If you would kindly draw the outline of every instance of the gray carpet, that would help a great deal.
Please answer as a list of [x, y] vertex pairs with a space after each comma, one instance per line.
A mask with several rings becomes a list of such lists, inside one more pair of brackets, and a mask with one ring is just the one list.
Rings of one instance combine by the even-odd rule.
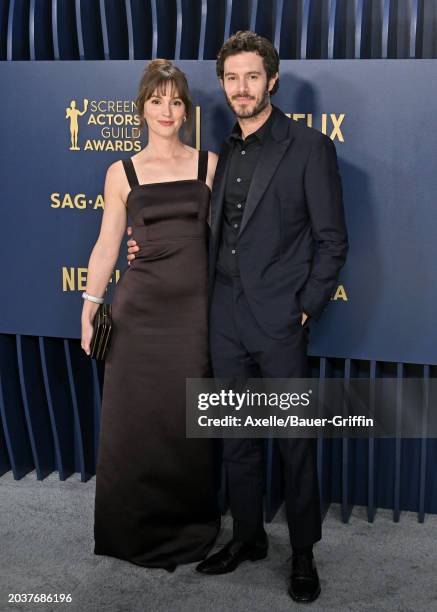
[[[180, 567], [172, 574], [165, 571], [144, 569], [122, 561], [93, 555], [93, 501], [95, 480], [81, 484], [75, 476], [61, 483], [56, 474], [39, 483], [33, 473], [17, 482], [8, 474], [0, 478], [0, 610], [46, 611], [50, 610], [123, 612], [162, 611], [278, 612], [288, 610], [337, 611], [437, 611], [437, 516], [427, 516], [425, 524], [418, 524], [416, 514], [403, 513], [399, 524], [393, 524], [390, 511], [379, 511], [374, 524], [367, 523], [364, 508], [355, 508], [348, 526], [341, 523], [338, 507], [332, 506], [324, 522], [323, 539], [314, 549], [322, 585], [322, 596], [312, 606], [296, 606], [286, 592], [290, 551], [287, 541], [287, 531], [282, 512], [267, 528], [270, 540], [269, 556], [266, 560], [244, 564], [232, 574], [216, 577], [205, 577], [196, 573], [193, 565]], [[73, 602], [64, 604], [20, 603], [8, 604], [8, 593], [71, 593]], [[226, 517], [218, 546], [230, 537], [230, 518]]]

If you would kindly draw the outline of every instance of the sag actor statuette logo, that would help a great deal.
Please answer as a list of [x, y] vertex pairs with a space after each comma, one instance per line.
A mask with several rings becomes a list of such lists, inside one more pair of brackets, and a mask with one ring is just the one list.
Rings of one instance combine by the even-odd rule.
[[69, 121], [70, 140], [69, 151], [116, 151], [129, 152], [141, 150], [139, 119], [134, 101], [128, 100], [90, 100], [83, 98], [83, 110], [80, 109], [81, 104], [73, 99], [65, 110], [65, 119]]
[[78, 147], [78, 132], [79, 128], [78, 121], [78, 117], [82, 117], [87, 111], [88, 107], [88, 99], [84, 99], [84, 109], [81, 113], [76, 107], [76, 101], [72, 100], [69, 107], [66, 108], [66, 119], [70, 119], [70, 150], [80, 150], [80, 147]]

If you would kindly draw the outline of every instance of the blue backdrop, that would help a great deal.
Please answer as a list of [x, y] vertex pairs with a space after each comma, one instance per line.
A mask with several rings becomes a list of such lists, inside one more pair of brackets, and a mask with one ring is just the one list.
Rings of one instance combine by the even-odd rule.
[[[330, 135], [336, 144], [344, 186], [344, 197], [351, 247], [349, 257], [331, 304], [319, 324], [313, 327], [311, 350], [313, 355], [399, 362], [437, 363], [436, 334], [433, 317], [437, 294], [434, 278], [433, 241], [437, 231], [437, 212], [432, 202], [437, 186], [433, 127], [437, 89], [435, 61], [388, 61], [305, 61], [281, 61], [281, 85], [274, 103], [297, 120], [306, 122]], [[0, 168], [3, 212], [0, 233], [4, 271], [0, 293], [2, 308], [0, 332], [16, 334], [78, 338], [80, 331], [81, 292], [85, 285], [87, 260], [99, 230], [103, 203], [103, 184], [106, 167], [115, 160], [132, 154], [138, 146], [132, 108], [144, 61], [76, 62], [10, 62], [0, 65], [2, 96], [0, 100], [0, 125], [3, 138]], [[233, 123], [216, 79], [214, 62], [181, 61], [177, 64], [187, 73], [195, 104], [200, 107], [200, 126], [192, 142], [216, 151]], [[78, 119], [78, 150], [71, 150], [70, 122], [76, 110], [82, 112]], [[125, 269], [124, 248], [116, 269]]]

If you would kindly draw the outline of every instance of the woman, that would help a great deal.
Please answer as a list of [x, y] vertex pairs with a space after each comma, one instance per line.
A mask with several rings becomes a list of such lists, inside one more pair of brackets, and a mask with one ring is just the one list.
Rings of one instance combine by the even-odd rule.
[[116, 262], [129, 215], [140, 251], [117, 285], [112, 305], [114, 329], [105, 369], [95, 503], [95, 553], [118, 557], [143, 566], [174, 569], [177, 564], [196, 561], [205, 557], [217, 536], [219, 521], [214, 483], [211, 440], [185, 439], [185, 378], [210, 376], [207, 337], [207, 221], [211, 187], [217, 159], [214, 153], [199, 152], [183, 143], [178, 136], [182, 126], [190, 126], [193, 110], [185, 75], [168, 60], [154, 60], [148, 65], [141, 80], [137, 106], [142, 125], [148, 126], [148, 145], [132, 158], [114, 163], [108, 169], [105, 185], [105, 208], [99, 237], [90, 257], [88, 279], [82, 316], [82, 348], [89, 354], [95, 314], [99, 305], [93, 300], [103, 296]]

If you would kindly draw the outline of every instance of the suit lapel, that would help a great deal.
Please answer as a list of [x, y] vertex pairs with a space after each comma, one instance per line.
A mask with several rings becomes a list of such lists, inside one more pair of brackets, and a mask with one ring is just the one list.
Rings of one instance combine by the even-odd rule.
[[221, 226], [221, 222], [223, 211], [223, 206], [227, 174], [229, 166], [230, 154], [230, 146], [226, 141], [223, 148], [220, 153], [214, 179], [211, 200], [211, 229], [214, 241], [215, 242], [218, 238], [218, 233]]
[[262, 147], [249, 189], [242, 221], [239, 232], [239, 236], [243, 232], [247, 224], [257, 207], [273, 176], [281, 160], [294, 138], [291, 133], [290, 127], [291, 121], [281, 112], [274, 108], [275, 118], [271, 130]]

